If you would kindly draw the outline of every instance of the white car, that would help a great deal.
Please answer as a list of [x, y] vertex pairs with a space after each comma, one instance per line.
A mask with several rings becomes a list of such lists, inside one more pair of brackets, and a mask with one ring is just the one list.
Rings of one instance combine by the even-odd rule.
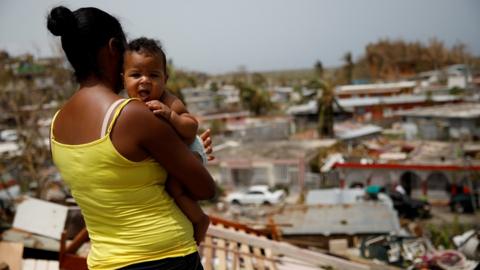
[[267, 205], [272, 204], [276, 204], [284, 200], [286, 196], [284, 190], [278, 190], [274, 191], [265, 185], [259, 185], [255, 186], [251, 186], [246, 192], [235, 192], [231, 193], [226, 197], [226, 201], [233, 204], [263, 204]]

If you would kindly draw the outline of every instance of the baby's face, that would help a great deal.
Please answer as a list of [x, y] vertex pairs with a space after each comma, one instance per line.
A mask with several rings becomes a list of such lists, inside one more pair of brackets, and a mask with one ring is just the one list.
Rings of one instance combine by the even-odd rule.
[[153, 54], [142, 53], [127, 51], [124, 57], [124, 70], [123, 74], [124, 84], [129, 97], [139, 98], [144, 102], [151, 100], [159, 100], [164, 91], [166, 82], [166, 76], [164, 73], [164, 69], [162, 61], [159, 57]]

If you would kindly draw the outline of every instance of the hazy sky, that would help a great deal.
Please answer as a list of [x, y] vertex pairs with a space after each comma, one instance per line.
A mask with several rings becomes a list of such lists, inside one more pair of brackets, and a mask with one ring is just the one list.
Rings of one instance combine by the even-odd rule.
[[176, 66], [191, 70], [220, 73], [237, 70], [239, 66], [244, 66], [250, 71], [280, 70], [312, 67], [318, 58], [327, 66], [341, 65], [341, 56], [350, 50], [356, 59], [362, 54], [367, 43], [383, 38], [427, 41], [435, 36], [449, 46], [459, 41], [465, 43], [471, 52], [480, 56], [480, 0], [321, 0], [200, 0], [196, 1], [128, 0], [63, 1], [53, 0], [0, 0], [0, 49], [5, 49], [13, 55], [28, 52], [43, 56], [53, 55], [59, 39], [49, 34], [46, 28], [46, 15], [52, 7], [61, 4], [73, 9], [86, 6], [94, 6], [109, 12], [119, 18], [129, 38], [135, 38], [143, 35], [159, 39], [164, 45], [168, 58], [172, 58]]

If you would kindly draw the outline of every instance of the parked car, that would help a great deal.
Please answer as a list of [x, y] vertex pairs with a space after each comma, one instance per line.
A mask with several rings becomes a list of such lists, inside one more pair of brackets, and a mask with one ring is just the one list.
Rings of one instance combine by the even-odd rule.
[[405, 218], [409, 219], [422, 218], [429, 218], [431, 215], [430, 211], [431, 207], [428, 202], [412, 198], [409, 197], [409, 196], [396, 191], [387, 193], [392, 200], [394, 209], [397, 211], [399, 216]]
[[231, 193], [226, 197], [226, 201], [233, 204], [266, 204], [264, 205], [276, 204], [284, 200], [286, 196], [284, 190], [278, 190], [274, 191], [265, 185], [255, 185], [257, 186], [252, 186], [245, 192], [235, 192]]

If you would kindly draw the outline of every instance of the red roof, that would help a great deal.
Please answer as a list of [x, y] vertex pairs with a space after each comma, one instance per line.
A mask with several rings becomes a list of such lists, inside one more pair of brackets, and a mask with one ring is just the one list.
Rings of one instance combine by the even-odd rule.
[[348, 162], [346, 163], [335, 163], [334, 168], [344, 168], [367, 169], [387, 169], [410, 170], [428, 170], [457, 171], [466, 171], [464, 170], [473, 171], [480, 171], [480, 166], [469, 166], [451, 165], [429, 164], [406, 164], [384, 163], [364, 164], [360, 163]]

